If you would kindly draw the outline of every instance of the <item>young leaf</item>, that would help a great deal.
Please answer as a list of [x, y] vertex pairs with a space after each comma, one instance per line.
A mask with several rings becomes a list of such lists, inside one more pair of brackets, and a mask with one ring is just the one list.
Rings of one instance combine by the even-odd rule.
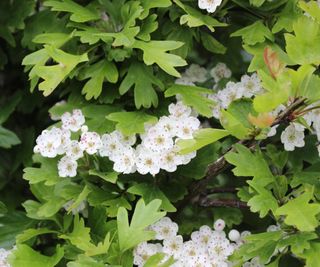
[[130, 135], [138, 133], [143, 133], [145, 130], [145, 123], [155, 123], [157, 120], [157, 118], [153, 116], [147, 114], [143, 112], [115, 112], [117, 113], [113, 113], [109, 114], [106, 118], [109, 120], [117, 122], [116, 127], [116, 129], [120, 131], [125, 135]]
[[79, 216], [75, 216], [74, 219], [74, 224], [73, 231], [72, 233], [60, 235], [59, 237], [70, 241], [73, 245], [80, 249], [84, 251], [86, 256], [93, 256], [107, 253], [110, 245], [111, 243], [110, 238], [110, 234], [108, 233], [105, 237], [104, 241], [97, 244], [99, 245], [95, 246], [91, 241], [90, 232], [90, 228], [86, 227], [85, 227], [83, 219], [78, 217]]
[[82, 93], [86, 95], [85, 97], [88, 101], [92, 98], [97, 99], [100, 95], [102, 91], [103, 84], [105, 79], [110, 82], [112, 83], [116, 83], [118, 79], [118, 71], [114, 63], [107, 60], [102, 60], [84, 69], [83, 75], [80, 79], [85, 79], [90, 78], [86, 83], [82, 89]]
[[55, 267], [60, 261], [64, 255], [64, 249], [58, 245], [56, 248], [56, 252], [54, 255], [50, 256], [45, 256], [34, 250], [30, 247], [28, 245], [22, 244], [18, 244], [9, 257], [9, 263], [14, 267], [21, 267], [19, 266], [28, 267]]
[[69, 19], [75, 22], [84, 22], [101, 19], [100, 18], [100, 16], [98, 12], [88, 7], [84, 7], [70, 0], [65, 0], [61, 1], [45, 1], [43, 5], [48, 6], [54, 11], [61, 11], [73, 13], [72, 14]]
[[263, 21], [259, 20], [254, 23], [231, 34], [231, 37], [242, 37], [244, 43], [248, 45], [254, 45], [258, 43], [262, 43], [267, 39], [273, 42], [274, 41], [274, 37], [270, 30], [264, 25]]
[[210, 128], [206, 129], [201, 129], [197, 131], [193, 134], [193, 139], [180, 140], [176, 143], [180, 149], [180, 153], [185, 154], [189, 153], [193, 151], [198, 150], [203, 147], [215, 142], [229, 135], [229, 132], [225, 130], [219, 129], [213, 129]]
[[285, 223], [289, 225], [295, 226], [297, 228], [301, 231], [314, 231], [317, 226], [319, 225], [319, 221], [317, 220], [316, 215], [320, 213], [320, 204], [316, 203], [309, 203], [312, 197], [312, 195], [306, 192], [296, 198], [291, 200], [284, 205], [278, 208], [275, 213], [277, 215], [285, 215]]
[[249, 149], [242, 145], [238, 144], [234, 146], [237, 152], [230, 152], [225, 155], [225, 159], [231, 164], [237, 166], [231, 171], [237, 176], [250, 176], [254, 177], [254, 184], [258, 185], [263, 187], [273, 182], [274, 178], [273, 174], [271, 172], [267, 163], [263, 157], [262, 153], [258, 150], [256, 153], [252, 153]]
[[165, 91], [165, 97], [169, 97], [180, 94], [182, 101], [185, 105], [190, 106], [195, 109], [198, 113], [207, 117], [212, 117], [212, 109], [215, 105], [214, 101], [211, 100], [204, 96], [202, 95], [212, 93], [212, 91], [208, 89], [200, 87], [184, 85], [174, 84]]
[[256, 191], [256, 195], [253, 196], [248, 202], [248, 206], [250, 206], [250, 210], [253, 212], [259, 212], [259, 214], [260, 218], [261, 218], [265, 217], [268, 213], [270, 211], [275, 212], [278, 207], [278, 205], [277, 201], [270, 191], [266, 189], [261, 186], [256, 185], [253, 181], [248, 181], [248, 184]]
[[45, 50], [52, 59], [58, 63], [58, 64], [50, 66], [37, 66], [34, 70], [37, 76], [45, 80], [39, 84], [39, 90], [44, 91], [43, 94], [47, 96], [52, 93], [55, 88], [60, 84], [79, 63], [86, 61], [88, 61], [88, 57], [86, 53], [81, 55], [75, 55], [69, 54], [61, 50], [49, 45], [45, 45]]
[[176, 67], [188, 65], [186, 61], [180, 57], [176, 55], [168, 53], [166, 52], [169, 51], [174, 50], [182, 46], [183, 44], [182, 42], [172, 41], [153, 41], [145, 42], [136, 40], [131, 47], [139, 49], [143, 51], [143, 59], [146, 65], [151, 65], [155, 63], [162, 69], [169, 74], [176, 77], [180, 77], [179, 72], [174, 68]]
[[294, 61], [299, 64], [311, 64], [320, 65], [320, 46], [318, 45], [320, 42], [320, 26], [317, 22], [312, 19], [306, 16], [302, 16], [293, 24], [294, 34], [296, 35], [289, 34], [285, 34], [286, 46], [286, 50], [290, 58]]
[[156, 92], [154, 88], [154, 85], [158, 87], [162, 90], [164, 86], [161, 80], [154, 76], [153, 72], [153, 68], [137, 62], [135, 62], [130, 65], [127, 74], [120, 85], [119, 90], [121, 95], [125, 94], [132, 86], [134, 90], [135, 107], [140, 110], [141, 106], [149, 109], [153, 104], [154, 108], [158, 106], [158, 97]]
[[118, 233], [120, 251], [123, 252], [129, 249], [134, 247], [140, 243], [152, 239], [154, 236], [154, 232], [145, 230], [148, 226], [154, 223], [160, 219], [165, 216], [165, 212], [159, 212], [158, 210], [161, 205], [161, 200], [157, 199], [153, 200], [149, 204], [145, 205], [144, 200], [140, 199], [137, 204], [129, 226], [128, 213], [126, 209], [122, 207], [118, 209], [117, 219]]

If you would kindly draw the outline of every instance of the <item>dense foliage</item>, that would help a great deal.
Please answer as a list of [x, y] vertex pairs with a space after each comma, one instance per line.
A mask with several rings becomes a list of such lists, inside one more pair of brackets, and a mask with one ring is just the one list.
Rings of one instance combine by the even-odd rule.
[[316, 1], [291, 0], [1, 0], [0, 5], [0, 160], [0, 266], [35, 267], [171, 266], [200, 267], [319, 266], [320, 240], [320, 89], [320, 3]]

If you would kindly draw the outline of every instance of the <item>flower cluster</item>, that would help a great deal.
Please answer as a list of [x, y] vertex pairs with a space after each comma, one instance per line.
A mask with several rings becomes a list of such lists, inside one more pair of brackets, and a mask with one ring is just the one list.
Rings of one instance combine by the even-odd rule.
[[100, 156], [108, 156], [110, 160], [114, 162], [114, 170], [125, 174], [137, 171], [142, 174], [149, 173], [153, 175], [157, 174], [162, 169], [168, 172], [174, 172], [178, 165], [184, 165], [189, 163], [196, 154], [195, 152], [184, 155], [178, 154], [178, 149], [175, 143], [180, 139], [191, 139], [195, 130], [199, 129], [200, 122], [196, 117], [192, 115], [192, 109], [182, 104], [182, 102], [169, 105], [169, 116], [162, 116], [157, 123], [153, 125], [146, 125], [145, 129], [145, 133], [140, 135], [141, 143], [134, 148], [132, 147], [136, 142], [136, 136], [130, 136], [126, 137], [117, 131], [102, 136], [102, 146], [99, 151]]
[[[78, 159], [84, 157], [84, 153], [91, 155], [96, 154], [102, 157], [107, 157], [114, 162], [113, 169], [117, 172], [126, 174], [137, 172], [144, 174], [149, 173], [153, 175], [159, 173], [160, 169], [170, 172], [174, 172], [178, 166], [187, 164], [196, 156], [196, 152], [191, 153], [184, 155], [179, 155], [176, 143], [179, 139], [188, 139], [192, 138], [193, 134], [200, 126], [200, 122], [193, 114], [191, 109], [180, 102], [169, 105], [169, 115], [161, 117], [157, 123], [153, 125], [145, 125], [145, 133], [140, 135], [141, 143], [137, 144], [137, 135], [125, 136], [117, 130], [101, 136], [97, 132], [88, 131], [88, 127], [85, 124], [85, 118], [80, 110], [73, 110], [72, 114], [67, 112], [61, 116], [61, 120], [62, 124], [61, 128], [54, 127], [48, 130], [44, 130], [37, 139], [34, 151], [41, 154], [43, 157], [54, 158], [57, 156], [62, 156], [58, 163], [58, 172], [60, 177], [73, 177], [77, 175]], [[78, 139], [72, 139], [72, 132]]]
[[8, 257], [11, 253], [11, 250], [6, 250], [2, 248], [0, 248], [0, 266], [3, 267], [11, 267], [11, 266], [8, 262]]
[[[213, 100], [216, 104], [213, 110], [213, 117], [220, 119], [220, 113], [221, 109], [227, 109], [230, 103], [235, 100], [243, 98], [250, 98], [263, 92], [263, 90], [260, 79], [256, 73], [255, 73], [250, 76], [248, 75], [243, 75], [240, 82], [234, 83], [236, 82], [229, 81], [224, 89], [218, 91], [217, 93], [208, 95], [208, 98]], [[220, 76], [217, 76], [217, 80]], [[223, 76], [226, 77], [228, 76]]]
[[231, 70], [227, 67], [225, 63], [220, 62], [214, 67], [209, 71], [205, 68], [197, 64], [191, 64], [185, 71], [182, 75], [181, 78], [176, 79], [175, 83], [178, 84], [194, 86], [196, 82], [197, 83], [203, 83], [210, 79], [211, 78], [213, 78], [214, 82], [217, 83], [221, 80], [224, 79], [228, 79], [230, 78], [232, 74]]
[[[142, 242], [134, 249], [134, 264], [138, 266], [143, 266], [152, 255], [159, 253], [163, 253], [166, 255], [163, 261], [165, 261], [170, 257], [174, 257], [175, 263], [170, 266], [177, 267], [225, 267], [232, 266], [232, 263], [228, 261], [228, 257], [244, 242], [242, 239], [250, 233], [246, 231], [240, 234], [237, 230], [231, 230], [227, 236], [224, 230], [225, 226], [225, 222], [219, 218], [214, 224], [214, 229], [212, 229], [208, 226], [202, 226], [199, 230], [192, 233], [191, 236], [191, 240], [183, 241], [183, 237], [178, 234], [178, 226], [176, 223], [172, 222], [170, 218], [165, 217], [154, 224], [147, 229], [155, 232], [155, 240], [161, 241], [157, 243], [152, 243]], [[246, 265], [247, 267], [251, 265]], [[261, 265], [256, 265], [260, 267]]]

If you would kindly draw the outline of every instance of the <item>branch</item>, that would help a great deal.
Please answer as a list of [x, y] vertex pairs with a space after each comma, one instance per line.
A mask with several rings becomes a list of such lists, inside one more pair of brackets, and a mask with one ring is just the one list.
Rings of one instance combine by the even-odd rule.
[[249, 208], [246, 203], [238, 200], [230, 199], [209, 199], [206, 197], [199, 200], [199, 205], [203, 207], [231, 207], [243, 209], [247, 209]]
[[[200, 196], [202, 193], [206, 191], [206, 188], [210, 181], [228, 167], [229, 163], [225, 159], [225, 155], [231, 151], [234, 151], [234, 145], [229, 150], [224, 153], [221, 157], [214, 162], [208, 166], [207, 172], [205, 178], [194, 182], [189, 186], [188, 195], [183, 199], [177, 203], [176, 207], [179, 213], [189, 203], [195, 203], [199, 202]], [[306, 99], [301, 98], [297, 98], [283, 111], [280, 113], [271, 126], [275, 126], [284, 122], [292, 121], [292, 115], [294, 111], [305, 103]], [[256, 140], [253, 139], [249, 140], [239, 140], [236, 144], [242, 144], [251, 149], [252, 149], [258, 144]]]

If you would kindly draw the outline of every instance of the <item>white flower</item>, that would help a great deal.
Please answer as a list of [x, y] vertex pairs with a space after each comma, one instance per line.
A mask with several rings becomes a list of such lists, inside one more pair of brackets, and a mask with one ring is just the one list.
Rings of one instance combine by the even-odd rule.
[[175, 117], [178, 118], [185, 118], [190, 116], [192, 111], [191, 108], [185, 105], [180, 101], [176, 103], [177, 104], [171, 103], [168, 108], [170, 114]]
[[157, 253], [161, 252], [161, 246], [158, 245], [160, 244], [150, 244], [145, 242], [141, 242], [134, 250], [134, 264], [140, 267], [141, 266], [142, 267], [149, 258]]
[[229, 232], [228, 237], [231, 241], [237, 242], [236, 241], [240, 240], [241, 236], [240, 238], [240, 235], [239, 231], [238, 231], [234, 229], [233, 229]]
[[198, 5], [200, 9], [206, 9], [207, 11], [207, 12], [211, 13], [215, 12], [216, 8], [222, 3], [222, 0], [198, 0]]
[[175, 259], [179, 259], [180, 255], [181, 255], [181, 251], [183, 247], [183, 239], [181, 235], [177, 235], [179, 236], [176, 236], [166, 239], [163, 240], [163, 252], [169, 255], [174, 257]]
[[83, 157], [83, 151], [80, 146], [78, 141], [74, 140], [73, 139], [67, 147], [66, 150], [66, 155], [71, 158], [75, 160], [79, 159], [79, 158]]
[[212, 114], [214, 118], [219, 119], [220, 119], [220, 115], [222, 107], [221, 108], [220, 100], [217, 95], [218, 94], [210, 94], [209, 93], [208, 98], [214, 101], [215, 103], [215, 105], [212, 110]]
[[217, 95], [219, 100], [220, 100], [221, 106], [225, 109], [227, 109], [230, 103], [235, 100], [238, 99], [240, 99], [243, 95], [243, 88], [241, 87], [237, 84], [233, 82], [228, 82], [225, 89], [219, 91]]
[[124, 147], [121, 141], [120, 137], [118, 133], [114, 131], [113, 133], [107, 134], [102, 135], [101, 139], [102, 143], [101, 148], [100, 146], [99, 152], [100, 156], [105, 156], [109, 157], [112, 160], [120, 154], [124, 149]]
[[304, 138], [304, 131], [301, 131], [301, 129], [296, 127], [295, 124], [291, 124], [282, 132], [281, 137], [281, 141], [284, 145], [285, 150], [288, 151], [292, 151], [296, 148], [294, 147], [302, 147], [305, 145]]
[[175, 84], [185, 85], [194, 86], [196, 85], [191, 81], [190, 77], [182, 76], [182, 77], [175, 80]]
[[[52, 120], [55, 121], [61, 120], [61, 116], [59, 115], [53, 115], [51, 112], [49, 115]], [[55, 104], [54, 104], [52, 108], [62, 106], [66, 104], [67, 102], [65, 100], [61, 100], [63, 101], [60, 101]]]
[[146, 174], [149, 173], [153, 175], [156, 175], [160, 170], [160, 165], [159, 154], [153, 152], [145, 147], [141, 145], [137, 147], [136, 152], [136, 161], [137, 171], [142, 174]]
[[164, 217], [149, 227], [150, 229], [151, 230], [156, 232], [156, 234], [155, 239], [160, 240], [168, 239], [172, 238], [176, 236], [178, 231], [178, 225], [172, 221], [169, 217]]
[[215, 221], [214, 225], [214, 229], [217, 231], [223, 231], [223, 230], [225, 227], [225, 221], [221, 219], [219, 219]]
[[132, 173], [136, 171], [136, 167], [135, 162], [136, 161], [135, 152], [133, 148], [131, 147], [127, 147], [127, 148], [117, 155], [118, 156], [113, 157], [114, 165], [113, 164], [113, 169], [117, 172], [123, 173], [126, 174]]
[[194, 131], [198, 130], [200, 126], [200, 122], [197, 118], [193, 117], [186, 117], [188, 118], [181, 119], [178, 124], [177, 127], [177, 134], [176, 132], [177, 137], [181, 138], [182, 139], [191, 139], [193, 136]]
[[54, 127], [51, 129], [42, 131], [41, 135], [37, 137], [36, 141], [36, 145], [34, 149], [35, 153], [39, 153], [44, 157], [53, 158], [57, 156], [61, 143], [61, 138], [62, 130], [58, 128]]
[[[85, 212], [86, 206], [86, 201], [81, 201], [76, 207], [71, 210], [71, 213], [74, 215]], [[75, 201], [71, 200], [67, 202], [63, 205], [63, 207], [68, 213], [69, 211], [69, 210], [72, 206], [75, 203], [73, 202]]]
[[206, 81], [207, 79], [207, 70], [199, 65], [197, 64], [191, 64], [187, 70], [185, 72], [186, 76], [193, 82], [199, 82], [201, 83]]
[[244, 75], [241, 77], [241, 81], [240, 85], [243, 89], [243, 94], [244, 96], [249, 98], [255, 95], [261, 94], [263, 91], [263, 90], [260, 79], [256, 73], [255, 73], [250, 76], [246, 75]]
[[170, 150], [168, 151], [164, 151], [160, 156], [160, 163], [161, 169], [165, 170], [169, 172], [173, 172], [176, 171], [177, 167], [177, 165], [181, 164], [181, 160], [180, 158], [181, 156], [177, 154], [174, 150]]
[[229, 256], [233, 253], [234, 249], [234, 248], [230, 243], [228, 240], [229, 239], [218, 240], [215, 238], [211, 238], [209, 242], [208, 243], [208, 251], [210, 256], [216, 259], [227, 260], [228, 256]]
[[199, 230], [192, 233], [191, 236], [192, 241], [193, 241], [201, 246], [206, 247], [213, 234], [213, 233], [212, 229], [208, 226], [201, 226]]
[[166, 130], [159, 127], [153, 126], [155, 127], [150, 128], [147, 133], [144, 137], [142, 143], [144, 146], [154, 152], [162, 152], [166, 150], [170, 150], [173, 146], [173, 140], [170, 134]]
[[119, 136], [119, 140], [123, 145], [127, 146], [131, 146], [135, 144], [136, 142], [136, 135], [132, 135], [128, 136], [123, 135], [121, 132], [116, 130], [116, 131], [113, 132]]
[[7, 262], [8, 258], [8, 257], [11, 253], [11, 250], [6, 250], [2, 248], [0, 248], [0, 267], [11, 267], [11, 265]]
[[70, 130], [74, 132], [76, 132], [80, 130], [82, 125], [85, 123], [85, 118], [82, 113], [81, 110], [77, 109], [73, 110], [72, 114], [68, 112], [64, 113], [61, 117], [62, 124], [62, 128]]
[[211, 69], [210, 74], [214, 79], [217, 84], [221, 79], [226, 78], [230, 78], [232, 74], [231, 70], [227, 67], [225, 63], [218, 63], [215, 67]]
[[61, 136], [60, 134], [61, 141], [60, 145], [57, 150], [57, 154], [61, 155], [65, 153], [67, 148], [71, 143], [71, 133], [70, 131], [65, 129], [61, 129]]
[[76, 176], [77, 172], [77, 162], [73, 159], [67, 156], [65, 156], [61, 158], [58, 163], [58, 173], [60, 177], [72, 177]]
[[176, 136], [178, 123], [179, 123], [179, 118], [174, 117], [176, 116], [169, 115], [171, 116], [162, 116], [157, 123], [157, 127], [166, 131], [170, 137], [172, 137]]
[[94, 132], [84, 132], [86, 133], [82, 133], [79, 144], [80, 148], [84, 151], [91, 155], [97, 153], [97, 151], [101, 148], [102, 144], [101, 139], [98, 133]]

